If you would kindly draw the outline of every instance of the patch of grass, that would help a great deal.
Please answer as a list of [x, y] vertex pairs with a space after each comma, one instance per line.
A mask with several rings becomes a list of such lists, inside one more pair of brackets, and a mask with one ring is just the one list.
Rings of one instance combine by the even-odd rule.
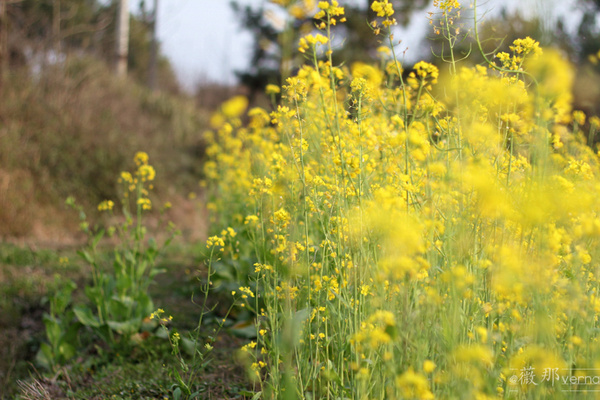
[[0, 384], [6, 397], [16, 393], [17, 388], [15, 377], [27, 376], [29, 364], [33, 359], [39, 346], [39, 342], [43, 336], [42, 315], [47, 307], [47, 296], [53, 291], [57, 281], [54, 277], [81, 279], [81, 271], [78, 265], [68, 261], [67, 252], [63, 255], [51, 250], [45, 249], [38, 250], [6, 243], [0, 243], [0, 319], [0, 374]]
[[[45, 340], [42, 314], [48, 311], [46, 298], [54, 291], [56, 274], [80, 282], [75, 296], [83, 297], [82, 288], [90, 272], [78, 262], [77, 257], [72, 250], [57, 251], [46, 249], [36, 249], [0, 242], [0, 299], [3, 312], [0, 319], [0, 384], [3, 389], [1, 399], [23, 398], [42, 399], [70, 398], [75, 399], [141, 399], [172, 398], [172, 384], [176, 381], [168, 374], [176, 360], [171, 353], [171, 347], [166, 339], [153, 336], [148, 337], [126, 354], [112, 354], [86, 337], [83, 341], [89, 344], [84, 351], [56, 374], [47, 374], [40, 368], [36, 373], [34, 359], [41, 342]], [[162, 307], [174, 317], [171, 329], [176, 329], [184, 337], [197, 326], [201, 308], [191, 300], [199, 298], [199, 281], [206, 271], [201, 262], [202, 253], [194, 246], [179, 244], [168, 250], [160, 266], [168, 271], [157, 276], [155, 285], [151, 285], [151, 294], [157, 307]], [[218, 338], [201, 380], [194, 383], [194, 390], [201, 392], [201, 398], [245, 398], [239, 393], [248, 387], [243, 369], [235, 359], [235, 353], [243, 343], [241, 339], [223, 332]], [[217, 296], [210, 300], [209, 307], [216, 306], [201, 328], [204, 336], [212, 332], [214, 322], [221, 314], [221, 309], [229, 306], [227, 295]]]
[[164, 366], [164, 360], [153, 357], [147, 357], [137, 362], [131, 362], [122, 359], [118, 359], [111, 363], [102, 366], [95, 370], [91, 368], [84, 369], [75, 367], [69, 373], [70, 383], [66, 378], [62, 383], [66, 395], [72, 398], [81, 399], [105, 398], [124, 399], [152, 399], [170, 397], [170, 381]]
[[35, 250], [29, 247], [21, 247], [13, 244], [5, 243], [0, 243], [0, 263], [5, 264], [9, 264], [17, 266], [25, 266], [37, 263], [45, 264], [46, 265], [52, 263], [58, 263], [58, 257], [56, 253], [48, 249]]
[[3, 311], [0, 316], [0, 324], [10, 324], [23, 313], [30, 309], [40, 307], [49, 291], [54, 287], [54, 276], [59, 275], [64, 278], [69, 277], [78, 278], [80, 271], [79, 266], [70, 261], [68, 256], [61, 257], [58, 253], [47, 249], [38, 250], [28, 247], [23, 247], [6, 243], [0, 243], [0, 307]]
[[[21, 398], [27, 398], [27, 393], [38, 393], [38, 397], [29, 397], [34, 399], [57, 398], [84, 399], [117, 399], [121, 400], [136, 399], [154, 399], [173, 398], [173, 380], [169, 373], [169, 366], [174, 360], [170, 355], [170, 347], [166, 341], [152, 336], [131, 354], [126, 356], [117, 356], [109, 360], [99, 355], [89, 355], [81, 358], [77, 362], [65, 367], [55, 376], [50, 378], [42, 376], [21, 380], [19, 384]], [[216, 343], [213, 361], [207, 369], [201, 381], [195, 383], [194, 390], [200, 392], [200, 399], [244, 398], [242, 394], [246, 388], [243, 370], [237, 366], [233, 357], [233, 350], [239, 347], [240, 343], [236, 338], [226, 337]], [[44, 392], [48, 396], [43, 398]]]

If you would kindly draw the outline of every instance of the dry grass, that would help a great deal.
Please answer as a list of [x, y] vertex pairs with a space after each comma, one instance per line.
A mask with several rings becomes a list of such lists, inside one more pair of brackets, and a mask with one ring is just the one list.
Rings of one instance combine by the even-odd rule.
[[31, 382], [18, 381], [17, 383], [21, 391], [21, 397], [26, 400], [51, 400], [55, 397], [52, 397], [50, 392], [45, 384], [36, 379]]
[[117, 81], [105, 65], [93, 59], [70, 59], [63, 65], [51, 67], [36, 76], [23, 70], [11, 72], [0, 100], [0, 167], [0, 237], [22, 236], [34, 233], [36, 222], [46, 225], [60, 225], [64, 222], [54, 218], [64, 210], [62, 203], [67, 196], [72, 195], [81, 203], [94, 207], [101, 199], [118, 199], [115, 176], [128, 167], [134, 153], [141, 150], [148, 152], [160, 174], [156, 192], [163, 198], [176, 188], [186, 194], [196, 189], [200, 174], [198, 167], [202, 153], [201, 133], [207, 118], [190, 99], [152, 92], [130, 81]]

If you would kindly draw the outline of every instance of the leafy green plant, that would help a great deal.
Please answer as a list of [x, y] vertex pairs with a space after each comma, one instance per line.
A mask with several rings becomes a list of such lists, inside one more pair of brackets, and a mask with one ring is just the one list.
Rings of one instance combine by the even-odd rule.
[[[173, 226], [169, 225], [169, 236], [160, 247], [155, 238], [147, 238], [147, 230], [143, 223], [143, 214], [152, 208], [152, 203], [148, 196], [149, 192], [153, 187], [152, 182], [155, 177], [155, 170], [148, 162], [148, 154], [139, 151], [134, 158], [137, 169], [133, 172], [122, 172], [119, 181], [123, 188], [122, 205], [122, 215], [120, 223], [107, 228], [91, 229], [82, 208], [76, 205], [72, 197], [66, 202], [80, 212], [81, 227], [89, 236], [89, 245], [78, 253], [92, 268], [92, 284], [85, 287], [85, 294], [89, 301], [90, 305], [76, 305], [73, 310], [79, 322], [92, 330], [113, 347], [117, 342], [127, 344], [132, 335], [155, 326], [151, 324], [145, 326], [144, 322], [154, 309], [154, 305], [148, 293], [149, 286], [153, 283], [155, 276], [164, 271], [156, 266], [157, 257], [170, 244], [176, 233]], [[106, 260], [99, 250], [99, 244], [105, 236], [115, 239], [117, 243]], [[114, 202], [106, 199], [98, 206], [98, 210], [109, 213], [111, 218], [119, 218], [113, 213]], [[105, 268], [107, 264], [112, 266], [112, 270]]]
[[78, 332], [80, 327], [80, 323], [73, 323], [74, 318], [74, 314], [73, 310], [69, 308], [72, 300], [72, 293], [77, 287], [73, 281], [69, 280], [65, 281], [57, 275], [55, 278], [55, 284], [59, 288], [50, 299], [50, 313], [44, 314], [43, 319], [44, 325], [46, 329], [47, 343], [41, 343], [36, 359], [39, 364], [49, 369], [54, 370], [59, 365], [63, 364], [75, 356]]

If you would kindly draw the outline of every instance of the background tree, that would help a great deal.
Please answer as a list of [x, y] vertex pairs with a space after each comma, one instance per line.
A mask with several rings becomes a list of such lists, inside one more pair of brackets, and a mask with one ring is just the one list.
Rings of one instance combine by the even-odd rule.
[[[7, 3], [3, 0], [6, 14], [4, 35], [8, 57], [4, 57], [2, 62], [15, 66], [40, 66], [65, 60], [73, 56], [93, 56], [112, 66], [115, 62], [117, 10], [118, 1], [106, 2], [95, 0], [11, 0]], [[129, 46], [128, 62], [130, 75], [141, 83], [147, 84], [152, 50], [152, 34], [151, 15], [141, 11], [145, 10], [145, 1], [139, 0], [140, 13], [130, 15]], [[177, 80], [167, 59], [158, 56], [157, 71], [160, 88], [172, 91], [178, 90]], [[157, 43], [158, 52], [160, 55], [160, 47]]]
[[[574, 88], [575, 107], [584, 111], [589, 115], [593, 115], [600, 116], [600, 6], [600, 0], [578, 0], [584, 9], [583, 15], [576, 34], [573, 38], [573, 46], [575, 53], [578, 72], [575, 79]], [[600, 138], [594, 138], [589, 138], [596, 146]]]
[[575, 48], [577, 49], [580, 61], [587, 59], [589, 55], [597, 53], [600, 49], [600, 29], [598, 17], [600, 14], [600, 0], [578, 0], [584, 9], [582, 18], [578, 28], [577, 35], [574, 39], [576, 40], [576, 44]]
[[[316, 0], [269, 0], [257, 8], [249, 6], [242, 6], [236, 1], [231, 1], [231, 6], [240, 19], [241, 27], [253, 35], [253, 43], [251, 65], [247, 71], [238, 71], [237, 75], [241, 83], [250, 89], [251, 97], [262, 91], [268, 83], [281, 84], [304, 60], [296, 50], [299, 38], [315, 29], [312, 17], [316, 11]], [[346, 23], [335, 26], [333, 34], [339, 44], [333, 54], [334, 62], [338, 63], [344, 61], [349, 64], [358, 61], [371, 60], [375, 58], [379, 40], [373, 33], [368, 23], [375, 17], [370, 7], [374, 0], [364, 0], [360, 3], [338, 0], [345, 8]], [[398, 23], [403, 26], [408, 25], [414, 12], [428, 6], [432, 0], [392, 0], [397, 14]]]

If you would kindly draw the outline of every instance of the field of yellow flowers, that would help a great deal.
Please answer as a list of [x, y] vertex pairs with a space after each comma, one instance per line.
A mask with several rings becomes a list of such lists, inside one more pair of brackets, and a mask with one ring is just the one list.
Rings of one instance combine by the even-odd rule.
[[445, 70], [421, 61], [408, 73], [397, 60], [391, 27], [395, 24], [393, 6], [386, 0], [373, 2], [372, 9], [379, 17], [371, 25], [388, 46], [381, 49], [381, 67], [357, 63], [349, 66], [333, 66], [331, 25], [344, 23], [344, 10], [335, 0], [318, 2], [317, 32], [302, 38], [299, 47], [309, 61], [281, 87], [268, 86], [267, 93], [282, 96], [274, 112], [255, 107], [247, 112], [248, 124], [241, 123], [247, 104], [244, 98], [232, 98], [212, 120], [215, 130], [206, 134], [208, 158], [205, 169], [214, 233], [207, 243], [214, 257], [231, 266], [243, 283], [231, 295], [255, 314], [256, 339], [246, 344], [240, 352], [254, 382], [255, 398], [289, 399], [576, 398], [593, 395], [600, 382], [599, 299], [600, 179], [599, 156], [585, 143], [600, 129], [600, 120], [571, 109], [572, 66], [555, 51], [541, 48], [531, 37], [515, 41], [508, 52], [487, 56], [485, 65], [469, 66], [456, 60], [451, 51], [460, 33], [453, 20], [460, 11], [457, 1], [435, 1], [434, 30], [447, 39], [451, 53]]

